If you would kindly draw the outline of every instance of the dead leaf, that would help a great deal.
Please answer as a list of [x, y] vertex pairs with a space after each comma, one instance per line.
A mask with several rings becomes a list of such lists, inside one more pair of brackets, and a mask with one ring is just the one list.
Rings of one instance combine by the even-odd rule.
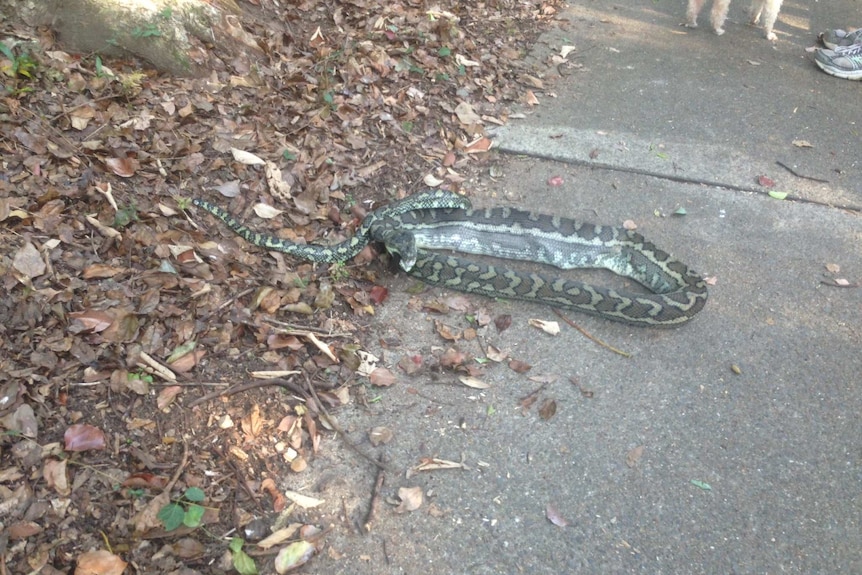
[[170, 406], [181, 392], [183, 388], [180, 386], [167, 386], [159, 392], [157, 399], [157, 408], [160, 410], [164, 410]]
[[398, 496], [401, 502], [394, 510], [397, 513], [402, 513], [414, 511], [420, 508], [424, 500], [424, 495], [421, 487], [417, 486], [415, 487], [401, 487], [398, 491]]
[[438, 334], [444, 339], [451, 341], [456, 341], [462, 338], [463, 335], [461, 331], [456, 328], [443, 323], [435, 319], [435, 328]]
[[537, 319], [530, 319], [528, 323], [532, 327], [538, 328], [548, 334], [554, 336], [558, 335], [561, 331], [558, 322], [554, 321], [548, 321]]
[[567, 527], [569, 523], [560, 513], [553, 505], [549, 504], [546, 507], [546, 517], [550, 522], [556, 526], [561, 527]]
[[394, 373], [387, 369], [378, 367], [371, 372], [369, 379], [371, 384], [380, 387], [387, 387], [397, 383], [397, 378]]
[[66, 451], [77, 452], [106, 449], [106, 440], [104, 432], [100, 429], [94, 426], [87, 424], [74, 424], [67, 428], [64, 434], [64, 448]]
[[486, 351], [486, 357], [490, 360], [498, 363], [504, 361], [508, 358], [508, 353], [500, 350], [494, 346], [489, 344]]
[[841, 269], [839, 264], [833, 263], [829, 263], [825, 265], [826, 269], [831, 273], [839, 273]]
[[532, 368], [532, 366], [520, 360], [513, 359], [508, 364], [509, 368], [518, 373], [524, 373]]
[[767, 188], [775, 186], [775, 181], [768, 177], [764, 175], [760, 175], [757, 179], [758, 184]]
[[303, 495], [294, 491], [288, 490], [284, 492], [284, 496], [301, 507], [307, 509], [316, 507], [325, 503], [325, 500]]
[[27, 278], [32, 279], [44, 274], [47, 268], [45, 263], [38, 250], [29, 242], [25, 242], [23, 246], [16, 252], [12, 264], [15, 269]]
[[379, 445], [389, 443], [394, 436], [392, 430], [384, 426], [373, 427], [369, 432], [369, 441], [375, 447]]
[[494, 320], [495, 327], [497, 328], [498, 332], [503, 332], [511, 326], [512, 320], [511, 315], [507, 314], [498, 315]]
[[547, 421], [555, 415], [557, 407], [555, 400], [551, 399], [545, 399], [541, 405], [538, 412], [541, 419]]
[[267, 163], [262, 158], [252, 153], [235, 148], [230, 148], [233, 158], [238, 162], [245, 165], [264, 165]]
[[471, 388], [478, 389], [487, 389], [491, 387], [489, 384], [475, 377], [469, 376], [460, 376], [459, 381], [464, 385]]
[[120, 557], [106, 550], [97, 550], [83, 553], [78, 557], [74, 575], [122, 575], [127, 565]]
[[804, 148], [813, 148], [813, 146], [809, 141], [805, 140], [793, 140], [792, 143], [794, 146]]
[[132, 158], [126, 157], [122, 158], [109, 158], [104, 161], [111, 172], [120, 177], [129, 178], [135, 175], [138, 167], [138, 162]]
[[71, 491], [67, 476], [67, 460], [60, 461], [52, 459], [49, 459], [44, 462], [42, 472], [43, 477], [48, 487], [52, 489], [58, 494], [64, 497], [70, 495]]
[[631, 468], [636, 467], [642, 456], [644, 451], [644, 446], [640, 445], [632, 449], [627, 453], [625, 461], [627, 466]]
[[481, 122], [480, 115], [476, 114], [471, 105], [465, 102], [460, 102], [455, 108], [455, 113], [461, 123], [467, 125], [477, 124]]

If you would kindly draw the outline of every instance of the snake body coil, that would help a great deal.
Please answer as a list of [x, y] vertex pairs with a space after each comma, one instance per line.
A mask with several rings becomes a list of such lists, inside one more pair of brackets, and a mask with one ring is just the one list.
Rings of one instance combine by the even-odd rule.
[[[538, 302], [557, 307], [571, 308], [632, 325], [655, 327], [672, 327], [685, 323], [704, 307], [708, 296], [705, 282], [685, 265], [643, 238], [640, 234], [620, 228], [582, 223], [569, 219], [504, 208], [473, 210], [465, 198], [448, 192], [434, 191], [412, 196], [369, 214], [353, 237], [335, 246], [299, 245], [252, 231], [217, 206], [195, 199], [194, 204], [205, 209], [223, 221], [235, 232], [254, 245], [291, 254], [315, 262], [343, 262], [353, 257], [371, 241], [382, 242], [389, 251], [400, 255], [402, 268], [422, 281], [447, 288], [489, 296]], [[653, 293], [642, 293], [611, 289], [562, 278], [552, 278], [467, 260], [431, 250], [449, 250], [545, 264], [563, 269], [586, 268], [603, 268], [636, 281]]]

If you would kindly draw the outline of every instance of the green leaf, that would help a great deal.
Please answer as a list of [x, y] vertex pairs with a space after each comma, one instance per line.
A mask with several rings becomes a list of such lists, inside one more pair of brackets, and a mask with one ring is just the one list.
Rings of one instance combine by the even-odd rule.
[[245, 542], [242, 538], [238, 537], [233, 537], [229, 544], [229, 550], [232, 552], [237, 552], [241, 550]]
[[446, 57], [450, 56], [452, 52], [450, 48], [445, 46], [442, 46], [438, 51], [438, 56], [442, 57]]
[[232, 560], [234, 569], [241, 575], [257, 575], [258, 573], [254, 560], [247, 554], [243, 551], [239, 550], [232, 553]]
[[697, 487], [705, 491], [711, 491], [712, 487], [707, 483], [702, 481], [696, 480], [691, 480], [690, 482]]
[[678, 216], [682, 216], [687, 215], [687, 210], [683, 207], [679, 207], [674, 213], [673, 211], [673, 215]]
[[493, 415], [496, 413], [496, 409], [491, 405], [489, 405], [486, 411], [487, 415]]
[[[186, 355], [195, 349], [196, 345], [196, 341], [190, 341], [175, 348], [167, 359], [167, 363], [170, 364], [176, 361], [180, 358]], [[198, 489], [196, 488], [189, 488], [192, 489]], [[201, 501], [201, 499], [196, 501]]]
[[168, 532], [176, 529], [183, 524], [183, 520], [185, 512], [181, 506], [175, 503], [170, 503], [162, 508], [157, 515], [158, 520], [162, 523], [164, 527]]
[[15, 57], [13, 52], [9, 47], [5, 45], [5, 43], [0, 42], [0, 51], [4, 56], [10, 60], [15, 61]]
[[289, 161], [293, 161], [297, 158], [296, 154], [293, 153], [288, 150], [284, 150], [282, 154], [283, 158]]
[[184, 493], [183, 497], [187, 500], [191, 502], [202, 502], [205, 498], [205, 494], [203, 490], [197, 487], [189, 487]]
[[202, 519], [205, 512], [205, 508], [196, 504], [190, 504], [183, 517], [183, 524], [191, 528], [199, 527], [202, 523]]
[[768, 194], [771, 197], [775, 199], [782, 200], [786, 198], [788, 194], [786, 192], [774, 191], [769, 191]]

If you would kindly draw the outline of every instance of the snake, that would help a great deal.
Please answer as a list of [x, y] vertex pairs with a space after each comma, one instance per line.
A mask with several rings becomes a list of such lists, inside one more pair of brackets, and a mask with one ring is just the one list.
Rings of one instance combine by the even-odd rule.
[[[635, 231], [620, 227], [593, 224], [555, 215], [539, 214], [507, 207], [473, 209], [468, 199], [453, 192], [434, 190], [413, 195], [369, 213], [351, 237], [335, 245], [299, 244], [253, 231], [220, 207], [200, 199], [194, 198], [192, 203], [210, 213], [251, 244], [318, 263], [341, 263], [353, 258], [369, 243], [382, 243], [388, 252], [398, 257], [401, 268], [425, 283], [459, 291], [497, 298], [521, 300], [575, 310], [635, 326], [662, 328], [675, 327], [686, 323], [705, 307], [708, 295], [706, 283], [701, 276]], [[585, 268], [605, 269], [639, 283], [646, 291], [598, 286], [567, 278], [528, 272], [459, 257], [452, 252], [528, 261], [567, 270]]]

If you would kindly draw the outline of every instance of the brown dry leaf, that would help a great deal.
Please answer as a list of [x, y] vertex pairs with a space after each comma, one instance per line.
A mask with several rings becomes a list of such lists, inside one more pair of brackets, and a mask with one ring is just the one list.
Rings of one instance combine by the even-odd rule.
[[508, 358], [508, 353], [500, 350], [494, 346], [489, 344], [487, 347], [486, 356], [490, 360], [498, 363], [504, 361]]
[[462, 332], [456, 328], [443, 323], [435, 319], [434, 325], [437, 332], [442, 338], [451, 341], [456, 341], [462, 338], [463, 336]]
[[489, 384], [475, 377], [471, 376], [460, 376], [459, 381], [464, 385], [471, 388], [478, 389], [487, 389], [491, 387]]
[[378, 367], [371, 372], [369, 379], [371, 384], [380, 387], [387, 387], [397, 383], [397, 378], [395, 374], [386, 368], [380, 368]]
[[78, 557], [74, 575], [122, 575], [127, 565], [120, 557], [106, 550], [98, 550], [85, 552]]
[[465, 148], [464, 151], [469, 154], [479, 153], [486, 152], [492, 147], [493, 141], [486, 137], [482, 136], [469, 143]]
[[494, 320], [495, 327], [497, 328], [498, 332], [502, 332], [506, 330], [511, 326], [512, 320], [511, 315], [507, 314], [498, 315]]
[[246, 417], [243, 417], [241, 421], [241, 426], [244, 433], [251, 438], [255, 438], [259, 436], [263, 429], [265, 422], [264, 418], [261, 416], [261, 412], [259, 404], [255, 403]]
[[403, 355], [398, 362], [398, 366], [406, 375], [411, 375], [421, 370], [423, 366], [423, 357], [417, 353], [413, 355]]
[[440, 356], [439, 361], [440, 366], [446, 368], [456, 368], [463, 365], [470, 360], [469, 355], [453, 348], [449, 348]]
[[35, 278], [44, 274], [47, 268], [38, 250], [30, 242], [26, 242], [15, 254], [13, 261], [13, 265], [14, 269], [29, 279]]
[[205, 547], [196, 539], [189, 537], [184, 537], [171, 545], [171, 549], [175, 555], [182, 559], [187, 560], [202, 556], [205, 551]]
[[772, 179], [764, 175], [758, 175], [757, 180], [758, 184], [765, 187], [770, 188], [775, 186], [775, 181]]
[[530, 370], [532, 366], [520, 360], [513, 359], [510, 360], [508, 365], [510, 369], [511, 369], [517, 373], [524, 373]]
[[64, 497], [70, 495], [71, 491], [67, 476], [67, 460], [58, 461], [53, 459], [49, 459], [44, 462], [42, 473], [47, 486], [52, 489], [58, 494]]
[[535, 106], [541, 104], [535, 95], [532, 90], [527, 90], [522, 101], [526, 104], [530, 106]]
[[839, 264], [833, 263], [829, 263], [825, 265], [825, 267], [830, 273], [839, 273], [841, 269]]
[[103, 331], [109, 327], [113, 321], [113, 315], [105, 311], [92, 309], [79, 312], [73, 312], [67, 315], [79, 326], [71, 326], [69, 330], [73, 333], [79, 333], [83, 331], [88, 331], [94, 333], [98, 333]]
[[401, 501], [399, 505], [393, 510], [397, 513], [413, 512], [422, 506], [424, 499], [424, 495], [421, 487], [417, 486], [415, 487], [401, 487], [398, 491], [398, 496]]
[[538, 412], [541, 419], [548, 420], [554, 416], [557, 408], [555, 400], [551, 399], [545, 399], [541, 405]]
[[139, 166], [138, 161], [133, 158], [127, 157], [122, 158], [109, 158], [104, 161], [111, 172], [120, 177], [129, 178], [135, 175]]
[[66, 451], [77, 452], [106, 449], [106, 440], [104, 432], [100, 429], [94, 426], [87, 424], [74, 424], [67, 428], [64, 434], [64, 448]]
[[392, 430], [384, 426], [373, 427], [369, 432], [369, 441], [375, 447], [379, 445], [389, 443], [394, 437]]
[[546, 516], [549, 521], [553, 524], [559, 527], [567, 527], [569, 523], [560, 513], [553, 505], [549, 504], [546, 507]]
[[94, 264], [84, 269], [82, 276], [85, 279], [96, 279], [113, 277], [114, 276], [125, 271], [125, 268], [111, 266], [103, 264]]
[[443, 314], [447, 314], [449, 311], [449, 305], [443, 300], [437, 299], [433, 299], [428, 301], [424, 301], [422, 304], [422, 310], [429, 312]]
[[167, 386], [161, 390], [157, 397], [157, 408], [160, 410], [164, 410], [172, 404], [176, 398], [182, 391], [182, 386]]
[[275, 512], [280, 513], [286, 508], [286, 498], [278, 489], [273, 478], [266, 478], [261, 483], [261, 490], [269, 494], [269, 495], [272, 500], [272, 507]]
[[301, 507], [307, 509], [316, 507], [325, 503], [325, 500], [303, 495], [294, 491], [288, 490], [284, 492], [284, 496]]
[[560, 332], [560, 328], [558, 322], [554, 321], [548, 321], [537, 319], [530, 319], [528, 323], [532, 327], [538, 328], [548, 334], [554, 336], [558, 335]]
[[631, 468], [636, 467], [642, 456], [645, 448], [642, 444], [630, 450], [626, 455], [625, 461], [627, 466]]
[[798, 140], [793, 140], [792, 143], [794, 146], [804, 148], [813, 148], [813, 146], [809, 141], [800, 139]]

